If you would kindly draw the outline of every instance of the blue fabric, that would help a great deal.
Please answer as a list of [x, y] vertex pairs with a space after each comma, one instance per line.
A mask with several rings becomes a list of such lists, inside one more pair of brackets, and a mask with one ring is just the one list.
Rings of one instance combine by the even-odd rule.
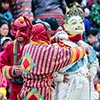
[[93, 44], [93, 48], [98, 52], [100, 52], [100, 42], [98, 41], [97, 41]]
[[12, 19], [13, 21], [13, 17], [11, 13], [11, 12], [8, 11], [3, 14], [5, 18], [6, 18], [9, 23], [11, 23]]
[[88, 57], [87, 55], [88, 61], [90, 64], [94, 62], [96, 60], [97, 56], [96, 52], [91, 46], [90, 49], [90, 55]]
[[72, 67], [65, 71], [68, 72], [74, 72], [75, 71], [84, 65], [84, 58], [82, 58], [82, 59], [75, 63]]
[[86, 30], [87, 30], [92, 26], [90, 21], [88, 20], [90, 19], [84, 18], [83, 23], [84, 21], [85, 29]]
[[[72, 66], [72, 67], [65, 71], [68, 72], [74, 72], [85, 64], [84, 63], [85, 58], [83, 58], [81, 59], [73, 65]], [[96, 60], [97, 56], [96, 52], [91, 46], [90, 48], [90, 55], [87, 56], [88, 62], [90, 64], [94, 62]]]

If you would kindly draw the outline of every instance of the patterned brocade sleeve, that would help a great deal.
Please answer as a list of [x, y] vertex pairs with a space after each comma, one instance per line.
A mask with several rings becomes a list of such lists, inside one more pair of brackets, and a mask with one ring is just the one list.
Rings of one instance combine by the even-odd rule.
[[[13, 46], [9, 44], [8, 44], [4, 51], [1, 53], [0, 58], [0, 67], [2, 70], [3, 75], [7, 78], [10, 79], [16, 76], [14, 73], [15, 64], [13, 67], [13, 61], [14, 63], [13, 58], [13, 52], [10, 52], [14, 50], [12, 50]], [[9, 54], [8, 52], [9, 50]]]
[[11, 79], [15, 77], [16, 76], [18, 76], [14, 74], [14, 70], [15, 66], [5, 66], [2, 68], [2, 72], [5, 78]]
[[72, 47], [71, 50], [72, 54], [70, 60], [71, 58], [70, 63], [71, 64], [77, 61], [78, 60], [79, 60], [83, 57], [85, 52], [82, 47], [74, 47], [76, 48]]
[[52, 45], [32, 45], [28, 44], [24, 49], [23, 54], [24, 57], [26, 53], [27, 54], [31, 54], [30, 55], [35, 64], [35, 66], [33, 70], [33, 74], [41, 74], [45, 73], [43, 74], [51, 73], [58, 70], [63, 67], [69, 64], [73, 63], [78, 60], [82, 58], [84, 56], [85, 52], [83, 48], [81, 47], [76, 47], [64, 49], [65, 48], [56, 47]]

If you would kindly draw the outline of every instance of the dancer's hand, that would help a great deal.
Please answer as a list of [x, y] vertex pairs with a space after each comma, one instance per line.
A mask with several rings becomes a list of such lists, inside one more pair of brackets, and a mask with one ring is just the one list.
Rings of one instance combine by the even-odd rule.
[[20, 66], [15, 67], [15, 70], [14, 71], [16, 75], [20, 76], [21, 75], [23, 71]]
[[68, 79], [69, 74], [65, 72], [64, 74], [63, 72], [64, 77], [63, 81], [64, 83], [68, 83], [69, 79], [69, 77]]
[[54, 83], [55, 82], [62, 82], [64, 78], [64, 75], [57, 72], [55, 72], [53, 76]]
[[61, 73], [58, 72], [54, 73], [54, 74], [53, 78], [55, 82], [66, 82], [67, 83], [69, 79], [68, 78], [67, 76], [69, 75], [66, 73]]

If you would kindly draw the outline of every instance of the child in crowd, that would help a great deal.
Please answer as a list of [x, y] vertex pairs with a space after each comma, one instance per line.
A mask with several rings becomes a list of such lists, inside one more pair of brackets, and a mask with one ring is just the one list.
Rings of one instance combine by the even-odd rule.
[[9, 9], [9, 0], [0, 0], [0, 15], [3, 15], [5, 20], [7, 20], [10, 24], [12, 22], [13, 18], [11, 12], [7, 9]]
[[[93, 48], [97, 51], [98, 55], [97, 54], [98, 59], [100, 59], [100, 43], [98, 39], [98, 29], [93, 27], [92, 27], [88, 30], [87, 30], [86, 34], [87, 32], [88, 43], [93, 46]], [[99, 63], [99, 65], [100, 65], [100, 64]], [[99, 61], [99, 62], [100, 62], [100, 61]]]
[[88, 43], [93, 46], [95, 46], [96, 43], [98, 43], [98, 32], [97, 28], [92, 27], [88, 30], [87, 31]]
[[1, 44], [2, 50], [4, 50], [9, 42], [11, 42], [12, 39], [9, 37], [3, 37], [1, 40]]

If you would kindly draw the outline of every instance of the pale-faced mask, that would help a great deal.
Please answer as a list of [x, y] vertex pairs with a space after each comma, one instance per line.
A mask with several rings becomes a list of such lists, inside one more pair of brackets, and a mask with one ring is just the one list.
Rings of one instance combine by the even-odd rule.
[[75, 35], [82, 34], [84, 31], [85, 30], [83, 21], [81, 17], [79, 16], [74, 16], [70, 17], [68, 21], [66, 21], [68, 22], [64, 24], [64, 28], [66, 32], [67, 31], [69, 34], [74, 36]]

